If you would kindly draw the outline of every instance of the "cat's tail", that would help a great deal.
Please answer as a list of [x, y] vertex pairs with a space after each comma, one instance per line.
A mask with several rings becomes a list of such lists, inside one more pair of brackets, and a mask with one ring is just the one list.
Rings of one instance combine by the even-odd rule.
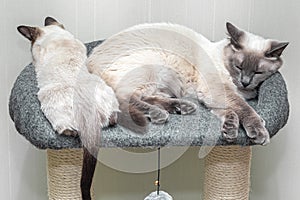
[[82, 144], [92, 155], [97, 156], [98, 150], [100, 145], [101, 129], [104, 127], [116, 122], [116, 114], [119, 110], [118, 106], [119, 106], [118, 102], [112, 89], [101, 79], [95, 75], [87, 73], [81, 72], [77, 79], [77, 83], [75, 87], [74, 102], [74, 116], [77, 127]]
[[106, 85], [104, 81], [97, 76], [88, 73], [88, 72], [84, 70], [79, 73], [75, 87], [74, 97], [73, 101], [74, 117], [82, 144], [83, 148], [83, 160], [81, 181], [80, 185], [81, 187], [82, 199], [85, 200], [91, 199], [90, 190], [97, 162], [98, 150], [99, 152], [101, 137], [101, 128], [107, 126], [111, 123], [116, 122], [116, 112], [118, 112], [118, 102], [112, 89]]

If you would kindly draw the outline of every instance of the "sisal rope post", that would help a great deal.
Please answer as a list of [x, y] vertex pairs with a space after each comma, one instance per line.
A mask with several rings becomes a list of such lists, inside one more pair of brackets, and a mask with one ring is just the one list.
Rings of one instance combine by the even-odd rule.
[[215, 146], [212, 150], [205, 158], [205, 172], [204, 195], [204, 200], [249, 200], [250, 182], [250, 176], [251, 156], [252, 152], [250, 146], [243, 147], [237, 146]]
[[[48, 170], [47, 168], [48, 186], [48, 192], [49, 200], [82, 200], [81, 195], [80, 183], [82, 166], [83, 154], [83, 149], [71, 149], [55, 150], [47, 149], [47, 162]], [[92, 192], [92, 199], [95, 199], [93, 190], [93, 186], [91, 190]]]

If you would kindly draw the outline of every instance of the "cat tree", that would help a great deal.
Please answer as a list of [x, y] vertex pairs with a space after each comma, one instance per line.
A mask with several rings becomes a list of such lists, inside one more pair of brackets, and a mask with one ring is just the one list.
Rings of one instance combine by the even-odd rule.
[[[229, 143], [221, 137], [220, 129], [220, 123], [217, 118], [202, 106], [200, 105], [195, 115], [182, 116], [178, 115], [171, 115], [169, 122], [157, 130], [152, 127], [156, 134], [150, 134], [146, 137], [142, 137], [132, 134], [118, 126], [113, 128], [106, 129], [102, 131], [102, 148], [127, 147], [147, 147], [151, 148], [167, 146], [215, 146], [205, 159], [205, 171], [204, 200], [230, 199], [235, 200], [249, 199], [251, 154], [251, 145], [253, 145], [246, 135], [244, 130], [240, 129], [237, 140], [233, 143]], [[41, 111], [39, 102], [37, 98], [38, 89], [33, 65], [27, 65], [18, 77], [12, 89], [9, 104], [10, 115], [18, 132], [37, 148], [47, 150], [48, 182], [48, 191], [49, 199], [74, 200], [81, 199], [80, 184], [82, 157], [82, 151], [80, 141], [78, 137], [59, 135], [53, 131], [51, 126]], [[259, 98], [248, 102], [266, 122], [266, 127], [269, 131], [272, 138], [287, 122], [289, 111], [289, 105], [287, 97], [287, 91], [285, 83], [280, 73], [276, 73], [262, 84], [259, 91]], [[87, 44], [89, 53], [92, 48], [102, 42], [100, 41]]]

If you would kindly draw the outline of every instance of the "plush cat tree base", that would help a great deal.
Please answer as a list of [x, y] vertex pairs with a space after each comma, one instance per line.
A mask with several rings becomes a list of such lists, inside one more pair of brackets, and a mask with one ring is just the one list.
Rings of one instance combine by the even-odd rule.
[[[80, 184], [81, 174], [83, 155], [83, 150], [79, 148], [80, 149], [71, 149], [55, 150], [47, 149], [47, 160], [48, 170], [47, 174], [48, 178], [48, 192], [49, 200], [82, 200], [81, 195]], [[92, 195], [92, 199], [95, 199], [93, 190], [93, 186], [91, 190]]]
[[244, 147], [236, 146], [217, 146], [213, 148], [213, 149], [205, 159], [205, 173], [204, 196], [204, 200], [249, 200], [250, 182], [250, 177], [251, 155], [251, 146]]

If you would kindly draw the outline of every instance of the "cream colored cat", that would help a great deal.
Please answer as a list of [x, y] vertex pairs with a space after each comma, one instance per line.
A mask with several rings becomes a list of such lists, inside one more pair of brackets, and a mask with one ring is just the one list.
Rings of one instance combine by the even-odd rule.
[[41, 109], [55, 130], [60, 134], [74, 135], [79, 133], [84, 149], [83, 167], [81, 183], [83, 199], [90, 199], [90, 191], [91, 181], [93, 176], [97, 158], [101, 128], [112, 124], [116, 123], [116, 112], [118, 112], [118, 102], [112, 89], [99, 77], [89, 73], [86, 67], [86, 48], [83, 43], [78, 40], [53, 18], [47, 17], [45, 20], [45, 27], [18, 26], [18, 31], [24, 36], [32, 42], [31, 50], [39, 89], [38, 94], [38, 98], [41, 104]]
[[170, 112], [184, 110], [184, 113], [194, 112], [195, 105], [188, 101], [181, 102], [180, 98], [193, 88], [198, 98], [220, 118], [222, 122], [221, 132], [228, 141], [232, 141], [237, 138], [239, 123], [243, 126], [247, 134], [254, 143], [266, 144], [270, 141], [269, 134], [264, 125], [264, 120], [243, 100], [256, 97], [258, 85], [278, 70], [282, 64], [280, 56], [287, 44], [263, 38], [240, 29], [227, 22], [227, 30], [230, 37], [217, 42], [211, 42], [200, 34], [184, 26], [162, 23], [155, 24], [145, 24], [134, 26], [111, 37], [95, 48], [89, 57], [87, 63], [89, 71], [103, 78], [114, 90], [120, 103], [122, 112], [127, 109], [133, 120], [139, 124], [144, 126], [144, 120], [138, 121], [146, 117], [163, 122], [167, 120], [166, 110]]

